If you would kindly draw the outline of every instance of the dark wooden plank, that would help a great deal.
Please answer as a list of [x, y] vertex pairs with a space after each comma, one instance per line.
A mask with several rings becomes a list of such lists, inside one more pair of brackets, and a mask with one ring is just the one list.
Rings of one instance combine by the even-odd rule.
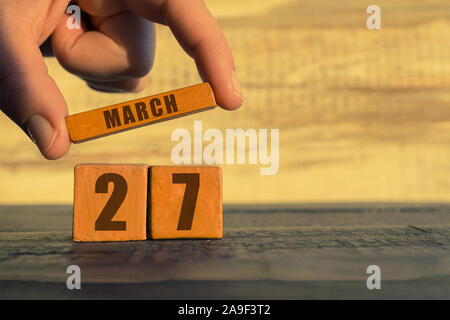
[[[352, 297], [377, 298], [412, 297], [416, 298], [449, 297], [447, 288], [450, 281], [450, 235], [449, 206], [444, 204], [424, 205], [330, 205], [328, 211], [326, 205], [260, 207], [256, 206], [227, 206], [225, 212], [223, 240], [180, 240], [90, 243], [75, 243], [71, 241], [71, 206], [25, 207], [0, 207], [0, 272], [1, 298], [27, 297], [94, 298], [146, 297], [151, 298], [290, 298], [339, 298]], [[82, 272], [82, 293], [71, 293], [65, 288], [66, 267], [72, 264], [80, 265]], [[380, 265], [382, 272], [382, 290], [378, 293], [367, 290], [365, 283], [367, 278], [366, 267], [372, 264]], [[426, 289], [421, 291], [413, 291], [422, 286]], [[148, 293], [154, 289], [159, 293]]]
[[64, 284], [58, 283], [0, 281], [0, 299], [117, 299], [178, 299], [183, 300], [202, 299], [206, 300], [215, 299], [349, 299], [437, 299], [450, 298], [449, 290], [450, 284], [450, 277], [437, 277], [433, 278], [417, 279], [403, 281], [385, 281], [381, 290], [369, 290], [359, 281], [275, 281], [271, 280], [247, 281], [170, 281], [147, 283], [82, 284], [82, 290], [68, 291]]

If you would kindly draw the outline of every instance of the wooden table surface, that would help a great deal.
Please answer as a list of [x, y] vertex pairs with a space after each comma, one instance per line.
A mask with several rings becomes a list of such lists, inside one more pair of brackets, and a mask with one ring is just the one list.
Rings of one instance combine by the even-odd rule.
[[[450, 298], [450, 204], [361, 204], [294, 205], [229, 205], [224, 207], [224, 238], [220, 240], [186, 240], [89, 243], [72, 243], [72, 206], [0, 206], [0, 298], [79, 299], [114, 298], [137, 299], [288, 299], [361, 298], [365, 299], [396, 298]], [[81, 267], [81, 290], [70, 291], [66, 287], [66, 268], [73, 263]], [[378, 265], [381, 269], [381, 290], [368, 290], [366, 285], [368, 265]]]

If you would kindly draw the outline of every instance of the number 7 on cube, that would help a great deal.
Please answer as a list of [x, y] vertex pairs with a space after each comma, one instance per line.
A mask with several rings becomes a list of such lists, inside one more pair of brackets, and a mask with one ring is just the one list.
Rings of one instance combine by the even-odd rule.
[[222, 202], [222, 174], [220, 168], [207, 166], [184, 166], [155, 166], [150, 168], [149, 211], [149, 236], [153, 239], [198, 238], [222, 238], [223, 233]]

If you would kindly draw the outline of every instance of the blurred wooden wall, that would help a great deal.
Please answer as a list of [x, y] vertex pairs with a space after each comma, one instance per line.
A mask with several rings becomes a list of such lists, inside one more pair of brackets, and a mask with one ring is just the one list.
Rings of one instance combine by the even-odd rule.
[[[72, 203], [73, 167], [76, 163], [101, 162], [171, 164], [170, 153], [175, 143], [170, 140], [172, 130], [186, 128], [193, 132], [193, 120], [203, 120], [203, 128], [256, 128], [280, 128], [280, 170], [276, 176], [261, 176], [257, 165], [224, 165], [224, 202], [325, 202], [348, 201], [450, 201], [450, 3], [446, 0], [420, 0], [376, 1], [381, 8], [382, 30], [371, 31], [366, 28], [366, 9], [373, 1], [353, 0], [336, 1], [332, 0], [267, 0], [263, 1], [209, 0], [207, 4], [220, 23], [233, 49], [239, 78], [245, 94], [245, 103], [241, 110], [234, 112], [215, 110], [73, 146], [69, 154], [61, 160], [49, 162], [40, 156], [26, 136], [4, 116], [0, 115], [0, 203]], [[87, 88], [83, 82], [62, 70], [53, 58], [47, 61], [51, 73], [55, 78], [68, 102], [71, 114], [200, 82], [194, 63], [179, 47], [166, 27], [158, 26], [157, 31], [157, 45], [156, 61], [148, 87], [139, 94], [109, 94], [95, 92]]]

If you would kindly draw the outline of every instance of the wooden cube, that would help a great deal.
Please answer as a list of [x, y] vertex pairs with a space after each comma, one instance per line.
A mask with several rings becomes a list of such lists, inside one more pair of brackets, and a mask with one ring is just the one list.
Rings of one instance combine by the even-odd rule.
[[150, 170], [149, 215], [149, 236], [153, 239], [198, 238], [222, 238], [223, 233], [222, 214], [222, 173], [220, 167], [200, 166], [152, 166]]
[[73, 241], [111, 241], [146, 240], [147, 210], [148, 166], [144, 165], [89, 164], [84, 164], [75, 166], [74, 210], [73, 225]]

